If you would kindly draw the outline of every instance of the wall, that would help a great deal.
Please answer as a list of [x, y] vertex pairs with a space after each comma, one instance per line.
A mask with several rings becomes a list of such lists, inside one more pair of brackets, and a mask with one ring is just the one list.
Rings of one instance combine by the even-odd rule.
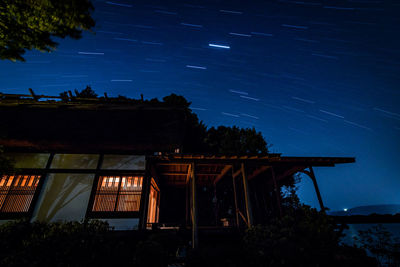
[[[104, 155], [102, 163], [99, 163], [100, 155], [96, 154], [55, 154], [51, 162], [47, 162], [51, 158], [49, 153], [14, 153], [7, 155], [15, 160], [15, 167], [19, 169], [23, 173], [25, 168], [43, 170], [46, 174], [42, 177], [43, 183], [38, 199], [33, 210], [32, 221], [38, 220], [47, 222], [64, 221], [84, 221], [89, 202], [91, 192], [94, 184], [96, 173], [101, 174], [102, 170], [123, 170], [129, 173], [129, 171], [145, 171], [145, 157], [134, 155]], [[100, 219], [105, 220], [116, 230], [125, 230], [138, 229], [139, 218], [115, 218], [111, 219], [107, 218]]]

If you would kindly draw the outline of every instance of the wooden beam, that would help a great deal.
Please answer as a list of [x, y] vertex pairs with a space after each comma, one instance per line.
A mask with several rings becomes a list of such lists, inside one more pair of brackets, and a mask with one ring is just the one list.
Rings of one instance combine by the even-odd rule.
[[221, 172], [215, 179], [214, 181], [214, 185], [221, 179], [225, 176], [228, 171], [232, 168], [232, 165], [226, 165]]
[[[187, 173], [185, 172], [163, 172], [165, 173], [161, 173], [161, 175], [166, 176], [187, 176]], [[215, 176], [220, 175], [220, 173], [198, 173], [197, 176], [206, 176], [210, 175]]]
[[250, 195], [250, 190], [248, 184], [248, 180], [246, 175], [244, 163], [242, 163], [241, 166], [241, 170], [243, 181], [244, 189], [245, 203], [246, 207], [247, 219], [248, 227], [251, 227], [253, 224], [253, 217], [251, 204]]
[[325, 208], [322, 199], [319, 189], [314, 172], [312, 166], [309, 166], [309, 171], [304, 170], [300, 172], [304, 173], [310, 177], [312, 181], [316, 192], [320, 207], [320, 210], [324, 212], [325, 210]]
[[239, 210], [237, 201], [236, 184], [235, 177], [233, 176], [234, 170], [232, 165], [232, 172], [233, 188], [233, 193], [234, 197], [235, 209], [236, 225], [238, 229], [240, 225], [239, 222], [239, 213], [238, 215]]
[[197, 208], [196, 189], [196, 176], [194, 163], [192, 163], [191, 171], [192, 185], [192, 191], [191, 189], [192, 197], [192, 248], [195, 249], [198, 247], [198, 227]]
[[240, 210], [239, 209], [238, 213], [246, 224], [247, 225], [249, 226], [249, 224], [246, 218]]
[[188, 166], [188, 170], [186, 174], [187, 175], [186, 178], [186, 185], [188, 183], [191, 175], [191, 170], [192, 166], [190, 163]]
[[140, 205], [140, 214], [139, 225], [139, 229], [144, 230], [147, 228], [148, 207], [149, 203], [150, 186], [151, 182], [150, 180], [152, 175], [151, 173], [152, 165], [150, 161], [146, 161], [145, 175], [143, 176], [142, 189]]
[[235, 178], [239, 175], [241, 174], [241, 169], [239, 169], [239, 170], [233, 173], [232, 176]]
[[190, 225], [190, 212], [191, 214], [190, 199], [191, 195], [190, 190], [191, 190], [190, 185], [190, 176], [191, 172], [189, 172], [188, 175], [186, 183], [184, 184], [185, 188], [185, 194], [186, 192], [185, 199], [185, 211], [186, 227]]
[[35, 95], [35, 94], [32, 88], [29, 88], [30, 93], [32, 97], [35, 101], [38, 101], [39, 99], [39, 97]]
[[294, 174], [298, 172], [301, 172], [307, 167], [303, 166], [296, 166], [292, 168], [291, 168], [279, 176], [277, 177], [277, 181], [278, 181], [286, 177]]
[[248, 179], [250, 180], [264, 172], [270, 168], [272, 167], [270, 166], [263, 166], [257, 169], [251, 174], [249, 175]]

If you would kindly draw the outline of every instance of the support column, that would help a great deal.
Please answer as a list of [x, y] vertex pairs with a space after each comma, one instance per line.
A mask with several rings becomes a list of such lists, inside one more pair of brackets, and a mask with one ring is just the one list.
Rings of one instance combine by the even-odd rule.
[[241, 164], [241, 169], [243, 181], [244, 189], [245, 203], [246, 207], [247, 219], [248, 227], [251, 227], [253, 224], [253, 217], [251, 205], [250, 196], [250, 191], [249, 189], [247, 177], [245, 171], [244, 163]]
[[150, 168], [152, 167], [151, 163], [147, 158], [146, 160], [146, 167], [145, 174], [143, 178], [142, 187], [142, 191], [140, 205], [140, 210], [139, 215], [140, 213], [139, 225], [139, 229], [146, 230], [147, 228], [147, 220], [149, 199], [151, 179], [151, 175]]
[[325, 210], [322, 199], [319, 189], [314, 172], [312, 167], [310, 165], [309, 169], [309, 173], [308, 174], [312, 181], [313, 181], [314, 187], [316, 192], [320, 207], [321, 211], [325, 211]]
[[234, 173], [234, 169], [232, 165], [232, 173], [233, 189], [234, 198], [235, 208], [236, 225], [236, 226], [238, 229], [240, 225], [239, 224], [239, 220], [238, 207], [237, 198], [236, 185]]
[[188, 164], [188, 168], [185, 183], [185, 192], [186, 190], [185, 202], [186, 206], [185, 207], [186, 223], [185, 227], [187, 227], [190, 225], [191, 217], [191, 196], [190, 189], [191, 191], [190, 183], [191, 179], [190, 178], [192, 174], [191, 169], [192, 165], [190, 164]]
[[185, 228], [189, 226], [190, 224], [190, 194], [190, 181], [187, 181], [185, 185], [185, 213], [186, 223]]
[[191, 189], [192, 197], [192, 248], [195, 249], [198, 247], [198, 229], [197, 210], [196, 190], [196, 182], [195, 169], [195, 165], [193, 162], [191, 165], [191, 171], [192, 191]]
[[282, 218], [283, 214], [281, 205], [280, 194], [280, 188], [278, 186], [274, 170], [272, 166], [271, 167], [271, 171], [274, 185], [274, 189], [279, 212], [279, 217]]

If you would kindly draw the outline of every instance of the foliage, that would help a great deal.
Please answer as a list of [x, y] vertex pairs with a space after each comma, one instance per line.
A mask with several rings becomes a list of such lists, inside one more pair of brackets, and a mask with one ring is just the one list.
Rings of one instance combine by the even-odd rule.
[[182, 240], [173, 232], [155, 232], [145, 239], [137, 244], [134, 259], [134, 266], [158, 267], [167, 266], [169, 262], [173, 261], [175, 257], [176, 250], [178, 246], [182, 245]]
[[264, 154], [268, 153], [268, 146], [261, 133], [256, 131], [255, 128], [240, 128], [235, 126], [231, 127], [220, 126], [216, 128], [212, 127], [207, 131], [205, 142], [208, 147], [210, 153], [217, 154]]
[[85, 86], [87, 87], [80, 92], [76, 89], [75, 88], [75, 93], [77, 97], [84, 98], [96, 98], [98, 96], [95, 92], [90, 86]]
[[[230, 127], [223, 126], [207, 128], [203, 121], [200, 121], [198, 117], [190, 108], [191, 102], [187, 101], [184, 97], [173, 93], [164, 97], [161, 102], [157, 99], [145, 100], [137, 100], [122, 96], [115, 98], [109, 98], [99, 97], [91, 87], [87, 86], [84, 90], [80, 91], [75, 89], [75, 97], [83, 101], [86, 97], [90, 102], [92, 98], [97, 98], [101, 102], [114, 102], [134, 104], [140, 104], [165, 106], [182, 109], [185, 114], [186, 122], [184, 128], [183, 153], [201, 153], [212, 154], [235, 155], [251, 154], [255, 155], [260, 154], [267, 154], [269, 146], [260, 132], [256, 132], [255, 128], [240, 128], [236, 126]], [[69, 97], [67, 92], [63, 92], [59, 94], [64, 101], [68, 101]]]
[[244, 239], [246, 251], [250, 256], [249, 266], [352, 266], [356, 261], [361, 266], [375, 266], [373, 259], [367, 257], [365, 253], [357, 249], [339, 245], [339, 241], [342, 235], [342, 233], [329, 217], [324, 212], [320, 212], [305, 205], [304, 204], [286, 213], [282, 219], [274, 219], [269, 223], [263, 226], [255, 226], [247, 231]]
[[108, 255], [106, 250], [111, 248], [106, 242], [105, 235], [108, 231], [108, 224], [100, 221], [93, 221], [86, 223], [73, 222], [59, 223], [47, 223], [37, 222], [31, 223], [26, 220], [9, 222], [0, 226], [0, 266], [67, 266], [86, 265], [90, 263], [99, 261], [102, 255]]
[[186, 266], [191, 267], [201, 267], [205, 266], [212, 267], [218, 267], [222, 266], [231, 267], [238, 267], [240, 266], [247, 267], [248, 259], [248, 255], [244, 253], [242, 244], [239, 242], [217, 242], [203, 246], [198, 249], [190, 252], [186, 261]]
[[389, 266], [391, 267], [400, 266], [400, 238], [394, 238], [391, 232], [390, 232], [383, 226], [380, 224], [369, 229], [364, 231], [360, 230], [359, 232], [359, 236], [354, 239], [360, 243], [362, 248], [366, 249], [378, 259], [380, 266]]
[[257, 132], [254, 128], [240, 128], [236, 126], [230, 127], [220, 126], [216, 128], [212, 127], [208, 129], [204, 123], [198, 119], [197, 115], [190, 110], [191, 101], [190, 103], [182, 96], [172, 94], [163, 98], [164, 103], [169, 105], [183, 107], [186, 111], [187, 124], [185, 129], [184, 152], [187, 153], [202, 153], [236, 155], [245, 154], [268, 154], [268, 146], [261, 132]]
[[95, 26], [95, 22], [89, 13], [95, 9], [89, 0], [2, 0], [0, 3], [0, 59], [8, 59], [14, 61], [26, 61], [22, 56], [26, 50], [36, 49], [42, 51], [51, 52], [58, 46], [53, 37], [63, 38], [68, 37], [75, 39], [81, 38], [82, 30], [88, 30]]
[[172, 94], [163, 98], [163, 102], [167, 105], [184, 109], [186, 120], [184, 131], [183, 149], [185, 153], [203, 153], [207, 152], [207, 147], [204, 141], [206, 137], [207, 132], [207, 128], [205, 124], [201, 121], [199, 121], [198, 116], [194, 113], [190, 109], [191, 102], [189, 102], [182, 96], [177, 95], [172, 93]]

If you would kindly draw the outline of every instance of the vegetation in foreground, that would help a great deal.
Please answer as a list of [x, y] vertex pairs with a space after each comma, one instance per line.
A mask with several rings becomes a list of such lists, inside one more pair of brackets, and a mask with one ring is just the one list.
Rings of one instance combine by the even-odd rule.
[[241, 235], [237, 242], [232, 242], [226, 239], [211, 242], [206, 239], [200, 240], [200, 247], [196, 250], [188, 250], [185, 258], [177, 258], [176, 251], [180, 248], [188, 248], [188, 241], [186, 236], [178, 232], [165, 232], [161, 231], [149, 233], [137, 232], [123, 233], [110, 230], [106, 222], [99, 221], [93, 221], [85, 223], [74, 222], [56, 223], [48, 223], [21, 221], [9, 222], [0, 226], [0, 266], [115, 266], [119, 265], [130, 266], [145, 266], [164, 267], [177, 262], [183, 263], [187, 266], [326, 266], [379, 266], [375, 259], [367, 256], [364, 249], [339, 245], [339, 234], [326, 215], [306, 206], [302, 206], [291, 215], [287, 215], [280, 220], [273, 220], [270, 224], [251, 228]]
[[[283, 203], [284, 215], [281, 219], [273, 218], [268, 224], [255, 226], [240, 233], [236, 232], [218, 239], [207, 237], [200, 235], [200, 247], [194, 250], [189, 249], [190, 232], [155, 230], [151, 232], [135, 231], [124, 232], [114, 231], [104, 221], [66, 222], [47, 223], [37, 222], [31, 223], [27, 220], [9, 222], [0, 226], [0, 266], [114, 266], [118, 265], [164, 267], [177, 262], [189, 267], [212, 266], [252, 267], [263, 266], [268, 267], [303, 266], [399, 266], [397, 265], [380, 265], [375, 258], [367, 256], [366, 249], [373, 252], [379, 251], [383, 257], [387, 257], [386, 252], [380, 249], [383, 241], [387, 243], [387, 239], [382, 239], [376, 244], [367, 239], [361, 241], [361, 247], [350, 247], [340, 243], [343, 228], [339, 228], [325, 213], [299, 203], [292, 189], [290, 194], [285, 196]], [[371, 236], [365, 233], [364, 237]]]

